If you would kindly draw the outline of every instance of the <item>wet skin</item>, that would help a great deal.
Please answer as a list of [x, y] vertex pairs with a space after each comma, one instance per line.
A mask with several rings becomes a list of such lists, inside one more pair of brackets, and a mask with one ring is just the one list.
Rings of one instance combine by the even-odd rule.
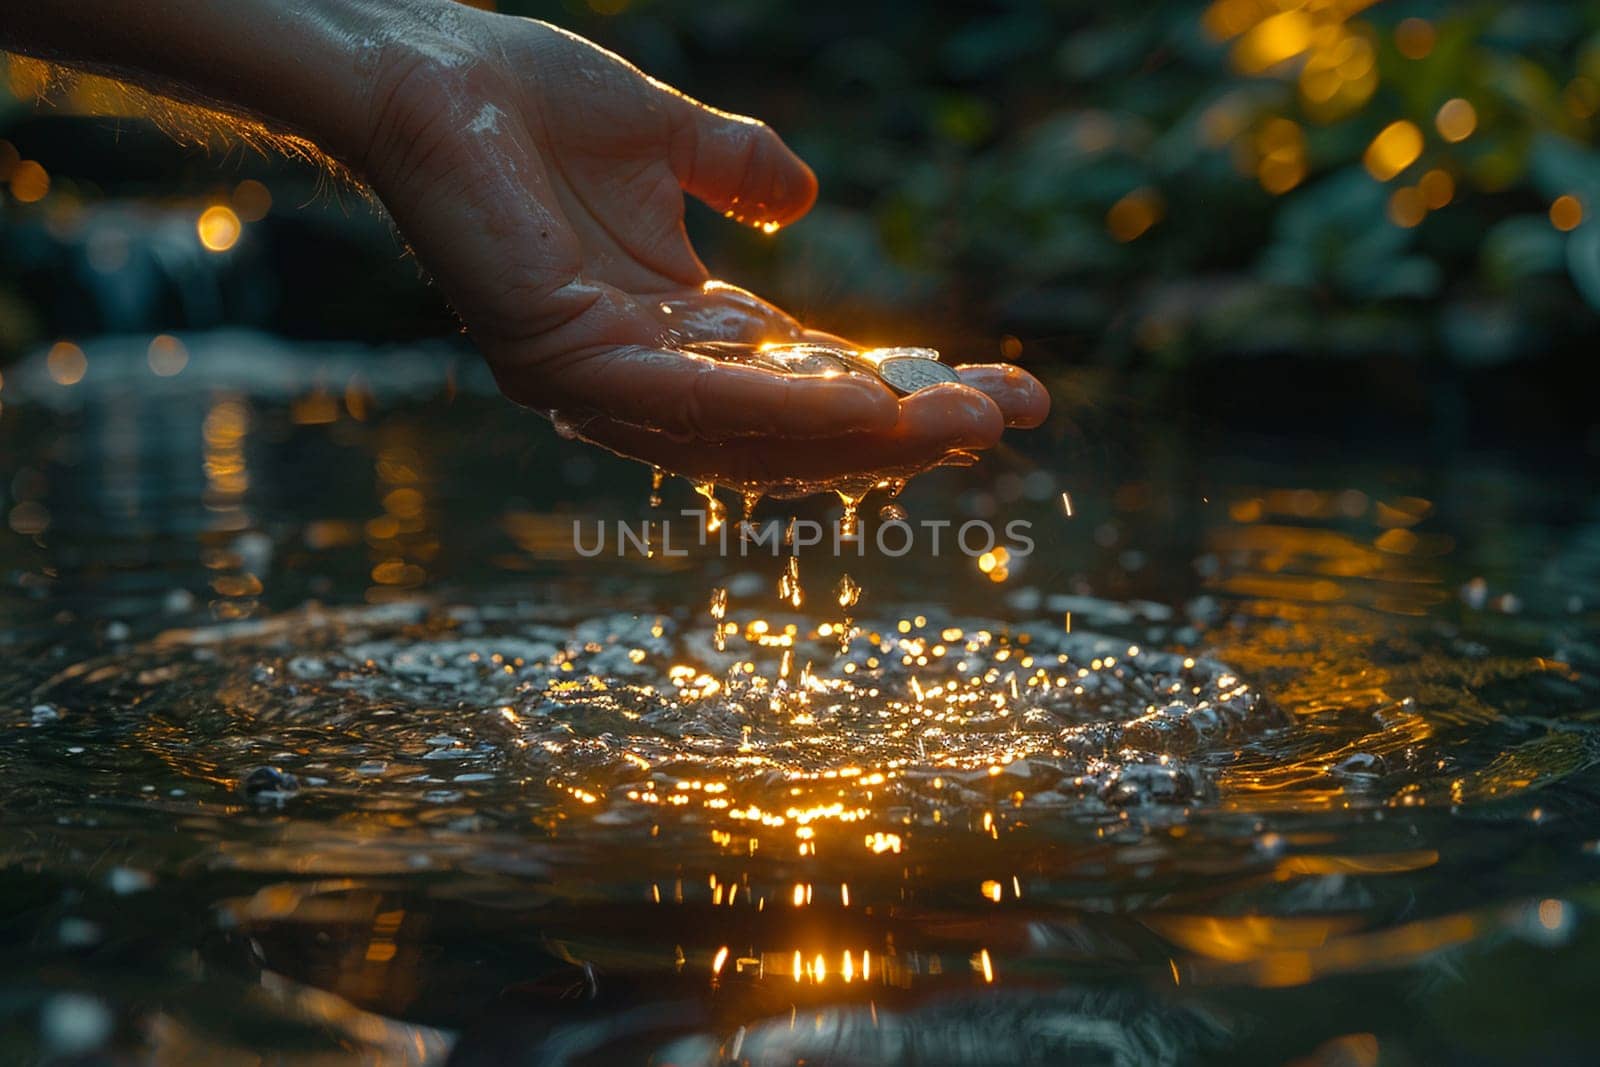
[[[792, 224], [813, 204], [818, 187], [809, 169], [765, 126], [707, 108], [646, 77], [619, 58], [567, 33], [525, 20], [486, 19], [511, 62], [455, 95], [430, 93], [411, 103], [402, 84], [388, 128], [405, 131], [406, 148], [379, 150], [380, 160], [417, 158], [415, 166], [378, 165], [373, 182], [482, 345], [503, 390], [514, 400], [563, 415], [591, 441], [680, 474], [727, 483], [823, 482], [870, 472], [926, 467], [953, 450], [975, 451], [995, 445], [1004, 426], [1036, 426], [1049, 409], [1043, 386], [1017, 368], [969, 369], [963, 383], [900, 398], [869, 376], [794, 377], [683, 353], [678, 346], [708, 340], [760, 342], [814, 337], [785, 313], [739, 290], [711, 284], [683, 229], [684, 191], [756, 225]], [[472, 131], [469, 119], [490, 102], [507, 114], [491, 128]], [[427, 67], [430, 86], [440, 73]]]
[[791, 376], [686, 353], [681, 346], [707, 340], [780, 340], [818, 337], [778, 309], [740, 290], [713, 284], [682, 228], [685, 192], [742, 223], [773, 230], [800, 220], [818, 196], [815, 176], [766, 125], [701, 105], [578, 36], [541, 22], [484, 12], [443, 0], [319, 0], [288, 13], [272, 0], [236, 0], [225, 13], [205, 0], [177, 0], [154, 7], [129, 0], [85, 0], [80, 4], [0, 14], [0, 44], [90, 66], [228, 107], [315, 144], [371, 187], [462, 319], [508, 398], [557, 416], [596, 443], [678, 473], [712, 480], [811, 483], [928, 467], [949, 453], [990, 448], [1006, 426], [1036, 426], [1048, 412], [1048, 395], [1034, 378], [1014, 367], [963, 368], [961, 381], [900, 398], [869, 375]]

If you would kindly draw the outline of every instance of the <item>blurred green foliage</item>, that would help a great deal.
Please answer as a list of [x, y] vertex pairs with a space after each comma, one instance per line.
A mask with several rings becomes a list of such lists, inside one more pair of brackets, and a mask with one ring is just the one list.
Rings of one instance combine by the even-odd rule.
[[[1600, 5], [1578, 2], [1477, 3], [1255, 0], [1127, 5], [999, 0], [981, 4], [650, 1], [559, 7], [508, 0], [501, 8], [564, 22], [716, 105], [750, 111], [772, 122], [820, 172], [824, 197], [811, 218], [775, 240], [724, 241], [717, 226], [701, 225], [700, 238], [803, 308], [860, 303], [863, 318], [886, 307], [984, 324], [1105, 357], [1178, 361], [1204, 352], [1409, 350], [1487, 362], [1586, 341], [1600, 320], [1600, 160], [1593, 143], [1600, 102]], [[1377, 134], [1399, 121], [1422, 132], [1422, 153], [1389, 182], [1376, 180], [1362, 162]], [[1424, 174], [1448, 175], [1449, 201], [1417, 218], [1397, 209], [1417, 200]], [[1440, 111], [1452, 99], [1470, 103], [1474, 129], [1454, 144], [1442, 134]], [[1570, 233], [1556, 227], [1551, 205], [1574, 197], [1582, 219]], [[1270, 65], [1273, 29], [1303, 48]], [[1326, 78], [1342, 57], [1347, 75], [1330, 104]]]

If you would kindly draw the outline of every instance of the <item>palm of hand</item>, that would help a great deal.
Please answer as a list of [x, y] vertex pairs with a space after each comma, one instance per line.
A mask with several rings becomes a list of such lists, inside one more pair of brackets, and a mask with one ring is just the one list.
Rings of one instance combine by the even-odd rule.
[[991, 447], [1005, 425], [1036, 425], [1049, 404], [1040, 385], [1016, 367], [962, 368], [963, 384], [932, 387], [899, 401], [875, 380], [854, 374], [828, 378], [788, 377], [683, 353], [678, 346], [695, 341], [792, 339], [803, 331], [793, 319], [763, 301], [712, 283], [683, 231], [683, 192], [755, 223], [788, 224], [810, 208], [816, 184], [808, 169], [764, 125], [704, 108], [582, 39], [539, 23], [488, 15], [473, 54], [503, 56], [501, 63], [452, 65], [443, 76], [431, 65], [396, 80], [368, 168], [374, 186], [487, 355], [502, 389], [514, 400], [562, 415], [598, 444], [686, 475], [736, 484], [826, 483], [878, 471], [920, 469], [951, 451]]

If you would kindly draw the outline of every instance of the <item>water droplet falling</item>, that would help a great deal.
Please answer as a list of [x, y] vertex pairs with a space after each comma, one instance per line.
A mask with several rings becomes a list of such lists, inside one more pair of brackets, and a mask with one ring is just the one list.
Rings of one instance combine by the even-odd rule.
[[726, 587], [715, 587], [712, 591], [709, 608], [711, 618], [713, 622], [713, 643], [717, 652], [725, 651], [725, 636], [722, 623], [726, 615], [728, 600], [728, 591]]
[[803, 600], [803, 592], [800, 579], [798, 557], [792, 554], [787, 560], [784, 572], [779, 581], [778, 591], [780, 599], [788, 602], [793, 608], [797, 609], [801, 607]]
[[694, 487], [696, 492], [704, 498], [707, 504], [706, 529], [708, 533], [715, 533], [723, 527], [725, 520], [725, 508], [715, 493], [715, 486], [710, 483], [695, 483]]
[[836, 493], [844, 508], [844, 513], [840, 523], [840, 537], [856, 537], [858, 524], [858, 511], [859, 505], [865, 494], [857, 494], [841, 490]]
[[755, 510], [759, 504], [762, 495], [759, 491], [751, 490], [741, 491], [742, 513], [739, 528], [742, 539], [748, 541], [755, 535], [755, 529], [753, 519]]
[[839, 654], [844, 656], [849, 650], [850, 641], [855, 632], [852, 615], [853, 610], [859, 601], [862, 591], [861, 587], [847, 572], [841, 578], [836, 588], [836, 598], [844, 613], [842, 622], [838, 629], [839, 642], [838, 646]]

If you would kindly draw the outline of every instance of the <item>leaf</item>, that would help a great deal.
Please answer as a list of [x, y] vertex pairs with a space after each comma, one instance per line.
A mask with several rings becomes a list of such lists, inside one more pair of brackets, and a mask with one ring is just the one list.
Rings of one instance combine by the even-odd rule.
[[1544, 215], [1523, 215], [1507, 219], [1496, 225], [1485, 238], [1482, 253], [1482, 269], [1489, 280], [1499, 285], [1507, 286], [1535, 275], [1558, 273], [1564, 269], [1566, 258], [1565, 241]]
[[1592, 308], [1600, 312], [1600, 223], [1590, 222], [1572, 233], [1567, 240], [1567, 254], [1569, 271], [1574, 284]]

